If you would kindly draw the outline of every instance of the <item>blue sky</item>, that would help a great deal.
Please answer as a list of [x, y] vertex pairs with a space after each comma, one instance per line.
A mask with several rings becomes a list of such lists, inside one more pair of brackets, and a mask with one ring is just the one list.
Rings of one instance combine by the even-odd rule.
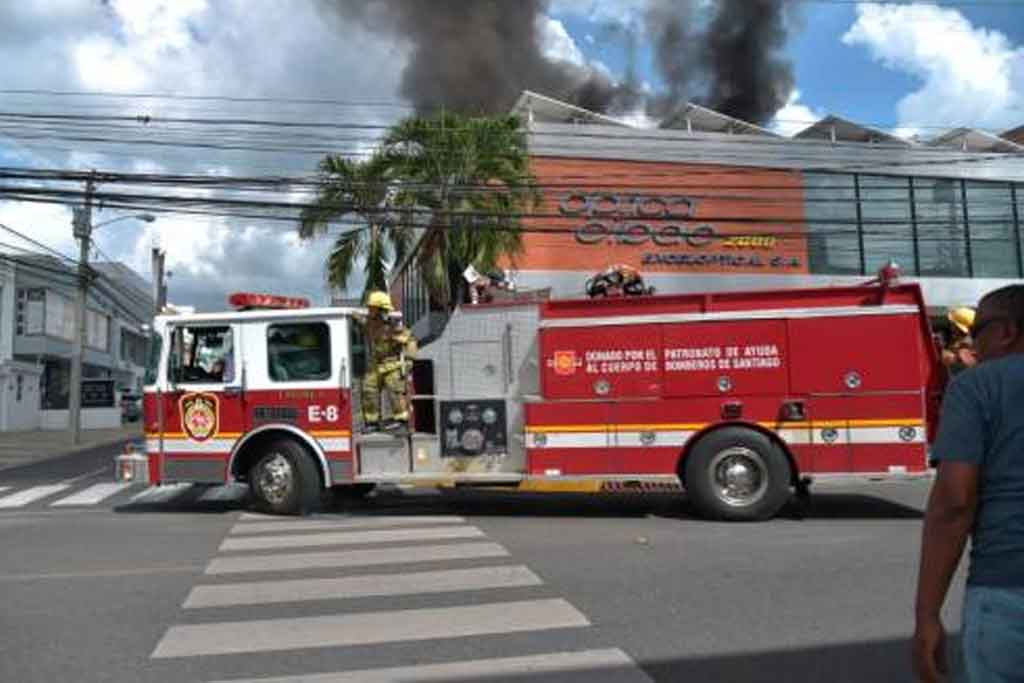
[[[888, 5], [865, 9], [869, 5], [802, 3], [798, 9], [799, 22], [791, 28], [785, 53], [793, 63], [800, 103], [816, 114], [832, 113], [882, 128], [915, 129], [924, 137], [961, 125], [1001, 131], [1024, 122], [1024, 48], [1024, 0], [1020, 6], [1002, 5], [979, 7], [917, 3], [918, 7]], [[560, 21], [588, 60], [603, 62], [617, 77], [625, 71], [625, 52], [622, 41], [601, 40], [604, 21], [630, 4], [613, 0], [591, 0], [582, 3], [565, 0], [555, 3], [552, 17]], [[980, 66], [971, 74], [971, 54], [979, 61], [1007, 58], [1016, 74], [1009, 77], [1012, 92], [1002, 108], [949, 100], [985, 99], [987, 68]], [[967, 56], [954, 79], [948, 70], [957, 68], [954, 55], [934, 56], [919, 48], [922, 43], [942, 44], [954, 39]], [[641, 48], [637, 64], [640, 76], [654, 82], [658, 79], [651, 63], [650, 52]], [[901, 106], [901, 101], [919, 91], [942, 105], [932, 108], [920, 102]], [[843, 40], [860, 21], [864, 38]], [[1005, 50], [991, 44], [993, 30], [1005, 37]], [[956, 88], [958, 78], [975, 82], [963, 88]], [[887, 21], [892, 22], [882, 32], [871, 33]], [[993, 99], [999, 102], [1001, 93], [995, 93]]]

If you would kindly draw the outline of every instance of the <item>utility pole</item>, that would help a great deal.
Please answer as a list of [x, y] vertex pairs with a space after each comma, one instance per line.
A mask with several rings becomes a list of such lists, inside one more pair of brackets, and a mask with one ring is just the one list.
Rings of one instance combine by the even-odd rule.
[[81, 406], [83, 359], [87, 336], [87, 295], [92, 274], [88, 262], [91, 245], [92, 219], [92, 201], [95, 188], [94, 178], [91, 176], [86, 182], [84, 206], [73, 209], [73, 236], [79, 240], [80, 250], [79, 267], [79, 278], [76, 307], [76, 322], [77, 332], [73, 341], [70, 375], [69, 416], [69, 427], [73, 446], [81, 443]]

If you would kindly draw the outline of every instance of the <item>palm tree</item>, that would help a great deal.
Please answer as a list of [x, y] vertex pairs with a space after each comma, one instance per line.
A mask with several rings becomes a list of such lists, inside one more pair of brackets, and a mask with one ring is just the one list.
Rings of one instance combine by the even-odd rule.
[[331, 222], [352, 215], [366, 223], [345, 231], [337, 236], [327, 261], [327, 279], [331, 286], [340, 289], [345, 288], [358, 262], [363, 260], [365, 277], [364, 295], [371, 290], [387, 290], [387, 271], [393, 263], [403, 260], [411, 243], [412, 233], [408, 226], [395, 222], [389, 209], [391, 193], [388, 183], [389, 164], [385, 155], [375, 154], [364, 162], [356, 161], [337, 155], [328, 155], [319, 164], [318, 192], [315, 201], [303, 210], [300, 217], [299, 234], [302, 239], [312, 239], [327, 234]]
[[504, 256], [513, 259], [522, 249], [520, 215], [540, 202], [540, 195], [530, 171], [525, 134], [516, 116], [473, 117], [444, 112], [432, 117], [411, 117], [391, 128], [383, 141], [383, 155], [396, 189], [395, 205], [417, 212], [425, 212], [429, 218], [417, 255], [424, 281], [435, 303], [450, 310], [463, 301], [465, 289], [462, 273], [470, 264], [482, 272], [494, 268]]

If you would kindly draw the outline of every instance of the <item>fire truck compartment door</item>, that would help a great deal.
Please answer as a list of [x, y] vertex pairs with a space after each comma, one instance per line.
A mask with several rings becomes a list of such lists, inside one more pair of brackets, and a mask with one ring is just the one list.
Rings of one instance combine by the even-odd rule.
[[928, 382], [922, 375], [920, 356], [924, 352], [921, 341], [920, 322], [915, 315], [863, 316], [789, 320], [792, 363], [792, 392], [798, 394], [845, 394], [858, 395], [881, 391], [920, 390]]
[[408, 439], [403, 436], [393, 435], [384, 433], [362, 435], [358, 438], [359, 466], [359, 474], [364, 477], [399, 476], [410, 473], [412, 469], [412, 464]]
[[704, 322], [666, 325], [664, 329], [664, 366], [667, 396], [737, 396], [782, 395], [787, 392], [789, 364], [785, 323], [780, 320], [747, 320], [734, 322]]
[[661, 396], [663, 388], [663, 375], [659, 359], [663, 326], [655, 324], [634, 325], [597, 326], [586, 328], [552, 328], [543, 330], [541, 337], [541, 376], [544, 397], [551, 399], [588, 399]]
[[503, 344], [501, 340], [461, 340], [452, 342], [449, 349], [451, 373], [450, 396], [460, 398], [477, 398], [503, 395], [510, 380], [504, 360]]

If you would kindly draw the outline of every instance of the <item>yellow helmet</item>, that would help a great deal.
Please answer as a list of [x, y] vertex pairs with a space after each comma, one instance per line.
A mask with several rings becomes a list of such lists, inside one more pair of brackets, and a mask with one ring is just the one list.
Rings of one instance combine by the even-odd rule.
[[975, 309], [968, 307], [960, 307], [951, 310], [948, 314], [949, 321], [963, 334], [969, 334], [975, 319]]
[[386, 292], [380, 291], [374, 291], [369, 294], [367, 301], [367, 308], [378, 308], [390, 312], [394, 310], [394, 308], [390, 297]]

